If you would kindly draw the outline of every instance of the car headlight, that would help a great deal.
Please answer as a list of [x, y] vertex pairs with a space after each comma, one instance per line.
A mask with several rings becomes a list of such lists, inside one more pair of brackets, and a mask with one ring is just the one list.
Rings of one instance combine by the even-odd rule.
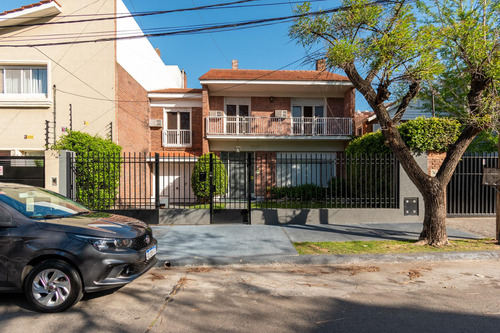
[[106, 251], [121, 250], [130, 248], [133, 242], [132, 239], [122, 238], [105, 238], [88, 236], [84, 235], [74, 234], [67, 234], [72, 238], [87, 242], [91, 244], [95, 248], [99, 251]]

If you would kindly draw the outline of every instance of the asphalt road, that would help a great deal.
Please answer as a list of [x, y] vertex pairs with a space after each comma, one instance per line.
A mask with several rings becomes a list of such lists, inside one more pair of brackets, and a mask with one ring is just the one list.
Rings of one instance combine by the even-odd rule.
[[126, 287], [111, 293], [94, 294], [86, 297], [73, 308], [62, 314], [42, 314], [31, 311], [21, 295], [7, 294], [0, 295], [0, 332], [6, 332], [265, 332], [498, 332], [500, 325], [500, 260], [481, 261], [381, 263], [330, 266], [290, 265], [199, 267], [179, 267], [167, 269], [155, 269]]

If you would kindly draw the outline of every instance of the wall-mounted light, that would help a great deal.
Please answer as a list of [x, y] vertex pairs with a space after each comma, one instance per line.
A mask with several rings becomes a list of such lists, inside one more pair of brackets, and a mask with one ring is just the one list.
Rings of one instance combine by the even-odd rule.
[[269, 97], [269, 99], [271, 103], [274, 102], [274, 97], [270, 96], [272, 97]]

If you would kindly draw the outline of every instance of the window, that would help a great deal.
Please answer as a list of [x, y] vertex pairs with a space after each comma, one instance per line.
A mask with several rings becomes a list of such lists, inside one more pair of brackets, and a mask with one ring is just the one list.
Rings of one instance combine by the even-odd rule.
[[336, 153], [281, 153], [277, 152], [276, 184], [278, 187], [291, 186], [296, 186], [306, 184], [315, 184], [323, 187], [327, 187], [330, 180], [336, 177]]
[[241, 134], [245, 134], [250, 133], [250, 121], [248, 117], [250, 116], [250, 99], [246, 98], [226, 98], [225, 101], [225, 125], [226, 133]]
[[47, 88], [48, 84], [47, 71], [47, 66], [5, 66], [0, 69], [0, 93], [5, 94], [42, 95], [47, 96]]
[[164, 146], [191, 146], [191, 114], [190, 110], [186, 109], [169, 109], [165, 111], [165, 120], [164, 141]]
[[292, 101], [293, 134], [298, 135], [323, 135], [325, 132], [326, 118], [324, 101], [312, 99], [311, 100], [305, 99], [301, 100], [297, 99]]

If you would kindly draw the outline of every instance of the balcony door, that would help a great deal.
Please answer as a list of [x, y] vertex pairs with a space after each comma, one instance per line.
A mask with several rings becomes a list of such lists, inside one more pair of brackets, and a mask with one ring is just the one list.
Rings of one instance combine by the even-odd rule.
[[250, 109], [250, 100], [246, 98], [226, 98], [225, 103], [225, 113], [226, 117], [225, 125], [226, 133], [235, 134], [250, 134], [250, 121], [249, 117]]
[[164, 132], [164, 146], [176, 146], [180, 147], [185, 146], [191, 146], [191, 113], [189, 109], [165, 109], [165, 118], [166, 124]]
[[323, 105], [293, 105], [292, 109], [293, 129], [293, 135], [321, 135], [325, 134], [325, 129], [326, 121], [324, 109], [325, 109]]

